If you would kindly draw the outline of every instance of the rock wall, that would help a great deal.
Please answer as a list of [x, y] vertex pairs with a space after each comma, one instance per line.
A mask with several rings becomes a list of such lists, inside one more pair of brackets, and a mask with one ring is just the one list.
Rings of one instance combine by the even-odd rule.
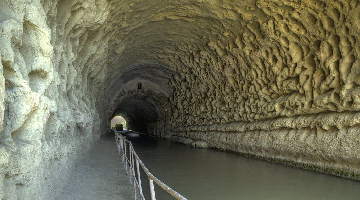
[[[90, 78], [88, 73], [94, 73], [97, 69], [85, 66], [90, 62], [95, 62], [89, 59], [96, 51], [89, 41], [95, 40], [93, 36], [86, 37], [86, 33], [90, 32], [97, 28], [103, 18], [94, 15], [95, 8], [102, 7], [92, 2], [87, 3], [89, 10], [84, 13], [83, 19], [75, 18], [68, 6], [73, 6], [77, 2], [61, 1], [0, 1], [0, 53], [1, 57], [0, 78], [0, 120], [2, 127], [0, 137], [0, 199], [54, 199], [62, 190], [77, 160], [81, 159], [83, 153], [88, 152], [100, 136], [99, 128], [100, 124], [95, 105], [96, 100], [89, 100], [88, 96], [93, 86], [85, 82]], [[75, 26], [78, 34], [83, 33], [82, 39], [73, 39]], [[79, 46], [79, 42], [88, 42], [87, 46]], [[85, 51], [85, 56], [80, 54]], [[105, 18], [106, 13], [102, 12]]]
[[[360, 66], [359, 23], [360, 4], [358, 0], [315, 1], [311, 0], [291, 1], [269, 0], [221, 1], [199, 0], [192, 1], [132, 0], [16, 0], [8, 1], [2, 0], [0, 7], [0, 199], [51, 199], [59, 194], [74, 165], [102, 134], [107, 132], [109, 120], [114, 114], [122, 114], [133, 120], [131, 124], [139, 124], [135, 119], [142, 118], [150, 134], [168, 138], [171, 134], [205, 141], [213, 147], [318, 170], [359, 180], [360, 141], [358, 112], [360, 108], [359, 89]], [[144, 89], [136, 89], [139, 82], [144, 83]]]
[[[172, 120], [175, 134], [206, 141], [216, 148], [262, 157], [272, 160], [284, 160], [309, 166], [324, 171], [332, 171], [337, 175], [359, 179], [359, 162], [360, 150], [358, 146], [360, 139], [357, 134], [359, 123], [357, 114], [360, 104], [358, 80], [360, 76], [359, 43], [358, 15], [360, 8], [358, 1], [258, 1], [243, 7], [237, 7], [237, 13], [233, 10], [219, 22], [225, 28], [218, 32], [219, 36], [208, 40], [199, 50], [179, 57], [178, 66], [193, 66], [188, 68], [179, 67], [180, 74], [173, 79], [175, 91], [172, 101], [173, 111]], [[223, 5], [213, 10], [219, 16], [219, 11], [230, 5]], [[202, 25], [207, 30], [211, 25], [206, 23]]]

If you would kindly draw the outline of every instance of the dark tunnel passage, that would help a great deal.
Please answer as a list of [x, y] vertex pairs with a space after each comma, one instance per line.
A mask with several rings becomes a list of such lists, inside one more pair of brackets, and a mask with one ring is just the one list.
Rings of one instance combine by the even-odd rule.
[[119, 74], [108, 90], [108, 95], [113, 98], [108, 111], [108, 117], [109, 121], [115, 116], [119, 115], [124, 117], [127, 122], [127, 128], [131, 130], [151, 135], [158, 135], [165, 136], [167, 128], [167, 121], [170, 115], [169, 100], [172, 96], [173, 90], [169, 83], [173, 76], [174, 72], [163, 66], [158, 64], [146, 63], [135, 65]]
[[128, 129], [143, 133], [148, 134], [148, 128], [152, 123], [156, 123], [157, 120], [159, 120], [159, 116], [163, 115], [163, 111], [162, 106], [151, 97], [145, 94], [135, 94], [126, 97], [119, 102], [114, 113], [114, 116], [119, 115], [123, 116], [126, 120]]

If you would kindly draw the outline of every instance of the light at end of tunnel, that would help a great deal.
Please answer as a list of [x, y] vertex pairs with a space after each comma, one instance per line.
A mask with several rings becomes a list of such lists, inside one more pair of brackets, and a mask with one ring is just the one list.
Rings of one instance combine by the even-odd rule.
[[111, 125], [110, 125], [112, 129], [115, 128], [116, 125], [118, 124], [122, 124], [124, 129], [126, 129], [126, 121], [124, 117], [118, 115], [118, 116], [113, 117], [111, 121]]

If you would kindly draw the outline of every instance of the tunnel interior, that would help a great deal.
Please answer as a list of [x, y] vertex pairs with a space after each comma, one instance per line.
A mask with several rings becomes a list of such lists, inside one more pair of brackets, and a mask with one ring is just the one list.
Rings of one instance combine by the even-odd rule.
[[114, 114], [124, 116], [127, 122], [128, 129], [146, 134], [148, 134], [148, 130], [149, 124], [156, 123], [159, 119], [159, 117], [164, 116], [163, 111], [161, 105], [148, 96], [135, 94], [136, 95], [130, 95], [123, 98], [117, 105], [114, 111]]
[[220, 1], [206, 0], [179, 1], [145, 0], [30, 0], [0, 1], [0, 199], [23, 199], [27, 196], [37, 196], [41, 199], [53, 199], [71, 173], [71, 168], [85, 153], [90, 151], [102, 135], [108, 133], [112, 117], [119, 114], [125, 117], [133, 129], [163, 138], [182, 137], [205, 142], [212, 148], [229, 151], [348, 178], [360, 180], [360, 138], [359, 134], [360, 126], [360, 0], [301, 0], [245, 0], [241, 1], [225, 0]]
[[126, 118], [128, 128], [134, 131], [152, 135], [157, 134], [166, 134], [167, 127], [163, 126], [169, 119], [169, 100], [173, 93], [173, 88], [170, 84], [173, 77], [174, 72], [170, 70], [166, 67], [158, 64], [150, 63], [144, 63], [133, 66], [119, 74], [108, 90], [109, 97], [111, 94], [112, 100], [110, 106], [108, 109], [108, 118], [111, 119], [116, 115], [120, 115]]

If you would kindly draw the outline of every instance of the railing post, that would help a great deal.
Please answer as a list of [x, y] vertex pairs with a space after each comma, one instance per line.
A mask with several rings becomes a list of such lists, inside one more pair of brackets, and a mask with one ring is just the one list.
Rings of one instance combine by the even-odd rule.
[[137, 189], [136, 184], [136, 180], [134, 177], [133, 181], [134, 189], [134, 199], [137, 200], [137, 194], [136, 187]]
[[132, 184], [133, 180], [133, 178], [132, 175], [133, 177], [132, 170], [133, 172], [132, 167], [133, 169], [132, 162], [132, 152], [131, 143], [128, 144], [129, 152], [129, 160], [130, 170], [129, 168], [130, 174], [130, 184]]
[[134, 161], [134, 150], [132, 146], [132, 144], [130, 144], [131, 146], [132, 151], [131, 156], [131, 160], [132, 172], [132, 176], [134, 177], [132, 177], [134, 180], [133, 179], [134, 185], [135, 188], [136, 177], [135, 173], [135, 169], [133, 168], [135, 168]]
[[120, 138], [120, 143], [122, 154], [122, 162], [124, 162], [124, 158], [125, 160], [124, 155], [124, 141], [122, 137], [123, 136], [118, 137]]
[[118, 150], [118, 153], [121, 154], [120, 145], [118, 133], [115, 131], [115, 137]]
[[139, 163], [138, 158], [135, 157], [136, 161], [137, 174], [138, 178], [139, 190], [141, 196], [143, 196], [142, 188], [141, 183], [140, 171], [139, 167]]
[[[124, 157], [127, 158], [126, 156], [127, 152], [127, 147], [126, 149], [127, 143], [126, 145], [125, 139], [123, 145], [124, 143]], [[125, 162], [124, 163], [126, 171], [126, 174], [128, 174], [128, 166], [126, 158], [125, 160], [124, 158]]]
[[153, 180], [149, 178], [150, 190], [151, 196], [151, 200], [156, 200], [154, 186]]

